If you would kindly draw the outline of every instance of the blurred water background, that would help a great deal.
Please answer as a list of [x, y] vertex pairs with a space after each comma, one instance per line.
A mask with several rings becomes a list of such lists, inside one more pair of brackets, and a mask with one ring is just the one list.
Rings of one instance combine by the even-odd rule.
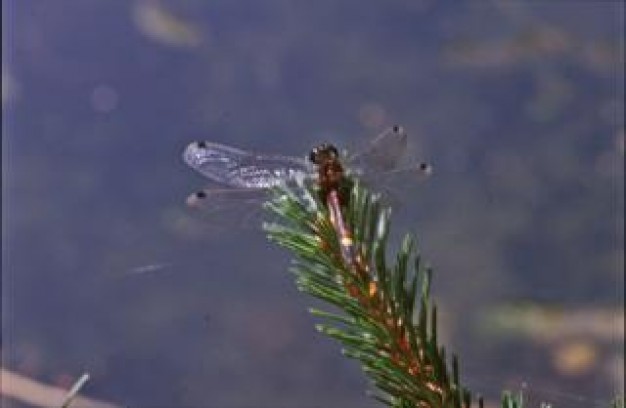
[[[205, 182], [181, 162], [182, 149], [191, 140], [205, 139], [256, 150], [302, 156], [322, 140], [355, 149], [390, 124], [401, 123], [410, 134], [410, 157], [431, 161], [436, 171], [425, 184], [402, 178], [392, 231], [416, 233], [424, 256], [434, 268], [434, 297], [440, 307], [443, 342], [460, 356], [462, 379], [493, 402], [502, 388], [524, 389], [531, 407], [543, 400], [561, 408], [605, 406], [615, 393], [623, 392], [624, 142], [623, 3], [618, 1], [513, 1], [441, 2], [433, 0], [362, 1], [209, 1], [5, 0], [3, 6], [2, 109], [3, 135], [2, 367], [41, 381], [66, 387], [85, 370], [93, 376], [83, 391], [92, 397], [129, 407], [377, 407], [364, 393], [367, 383], [357, 364], [341, 356], [338, 345], [316, 333], [306, 308], [314, 302], [297, 292], [288, 273], [289, 254], [270, 245], [255, 225], [240, 225], [245, 215], [199, 214], [185, 207], [184, 198]], [[3, 395], [2, 407], [29, 406]]]

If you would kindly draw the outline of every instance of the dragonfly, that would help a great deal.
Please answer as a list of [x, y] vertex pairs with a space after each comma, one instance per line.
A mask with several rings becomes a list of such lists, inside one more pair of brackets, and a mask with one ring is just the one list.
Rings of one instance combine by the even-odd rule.
[[[218, 209], [243, 201], [260, 201], [268, 190], [279, 185], [294, 185], [299, 180], [315, 182], [318, 178], [317, 164], [313, 162], [313, 153], [317, 148], [312, 150], [308, 158], [257, 153], [209, 141], [197, 141], [189, 144], [184, 151], [183, 159], [186, 164], [220, 187], [206, 188], [191, 194], [186, 201], [189, 206], [212, 210]], [[374, 137], [361, 152], [341, 159], [349, 175], [370, 179], [402, 172], [414, 172], [420, 175], [430, 175], [432, 168], [428, 163], [420, 163], [402, 167], [398, 166], [407, 149], [407, 134], [402, 126], [392, 126]], [[323, 144], [332, 147], [337, 151], [331, 144]]]
[[351, 267], [355, 270], [359, 270], [360, 263], [355, 250], [351, 233], [347, 227], [341, 211], [342, 206], [347, 200], [342, 190], [342, 186], [346, 185], [347, 180], [344, 174], [345, 170], [339, 158], [339, 153], [336, 147], [330, 144], [322, 144], [311, 151], [309, 157], [309, 161], [317, 166], [318, 174], [317, 181], [320, 192], [320, 197], [329, 210], [330, 220], [334, 228], [337, 235], [344, 264]]
[[355, 253], [350, 232], [345, 223], [341, 208], [347, 199], [340, 188], [348, 175], [368, 178], [400, 172], [413, 171], [421, 175], [429, 175], [432, 169], [428, 163], [421, 163], [404, 167], [398, 166], [406, 151], [407, 145], [407, 135], [403, 127], [395, 125], [387, 129], [372, 139], [364, 150], [354, 155], [342, 158], [337, 148], [333, 144], [324, 143], [312, 149], [307, 158], [301, 158], [281, 155], [256, 153], [209, 141], [200, 141], [189, 143], [183, 154], [183, 159], [188, 165], [211, 181], [223, 186], [219, 188], [209, 188], [198, 191], [187, 197], [187, 204], [193, 207], [213, 209], [228, 206], [238, 201], [260, 201], [269, 189], [282, 185], [295, 185], [300, 181], [317, 183], [320, 190], [320, 197], [328, 208], [331, 221], [338, 236], [344, 262], [349, 265], [355, 263]]

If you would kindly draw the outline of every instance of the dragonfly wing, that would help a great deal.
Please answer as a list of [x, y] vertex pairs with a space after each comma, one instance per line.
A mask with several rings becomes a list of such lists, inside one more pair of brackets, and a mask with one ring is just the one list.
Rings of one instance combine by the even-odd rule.
[[401, 126], [392, 126], [381, 133], [370, 141], [369, 145], [361, 152], [354, 155], [348, 159], [352, 165], [366, 173], [373, 172], [385, 172], [396, 168], [404, 155], [406, 151], [407, 143], [407, 134]]
[[310, 172], [310, 168], [306, 161], [302, 159], [285, 156], [256, 154], [232, 147], [210, 142], [194, 142], [187, 146], [183, 155], [184, 162], [208, 178], [218, 183], [238, 188], [263, 189], [273, 187], [300, 177], [305, 177]]
[[216, 233], [223, 234], [229, 231], [239, 230], [252, 227], [256, 229], [267, 215], [262, 210], [262, 203], [267, 200], [268, 190], [264, 189], [234, 188], [227, 188], [223, 189], [213, 188], [209, 188], [190, 195], [187, 199], [187, 205], [191, 207], [196, 215], [201, 216], [208, 216], [207, 221], [210, 222], [206, 225], [211, 232]]
[[267, 191], [262, 189], [235, 188], [229, 189], [206, 189], [198, 191], [192, 194], [187, 198], [186, 202], [188, 206], [210, 212], [219, 211], [226, 209], [233, 209], [251, 204], [256, 204], [260, 203], [267, 198]]

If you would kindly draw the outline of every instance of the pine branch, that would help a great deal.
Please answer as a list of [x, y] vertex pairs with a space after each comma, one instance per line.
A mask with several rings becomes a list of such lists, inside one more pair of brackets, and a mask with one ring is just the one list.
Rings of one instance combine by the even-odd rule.
[[[390, 407], [399, 408], [471, 408], [472, 397], [468, 389], [460, 385], [458, 359], [453, 354], [450, 366], [447, 361], [445, 348], [437, 342], [437, 308], [429, 299], [432, 272], [416, 252], [414, 239], [407, 234], [391, 266], [387, 260], [387, 242], [390, 220], [390, 209], [383, 205], [379, 195], [373, 194], [356, 181], [348, 179], [344, 192], [350, 197], [342, 212], [352, 236], [357, 259], [347, 264], [328, 209], [320, 199], [316, 186], [300, 183], [294, 188], [281, 187], [275, 190], [266, 208], [279, 217], [280, 222], [263, 225], [270, 239], [291, 250], [297, 256], [290, 270], [295, 274], [298, 289], [334, 306], [339, 312], [309, 309], [313, 315], [322, 319], [324, 323], [316, 325], [317, 330], [342, 342], [344, 355], [360, 361], [363, 369], [378, 389], [372, 396]], [[500, 404], [501, 408], [523, 408], [523, 394], [514, 395], [506, 390], [502, 395]], [[622, 408], [624, 404], [623, 395], [611, 402], [611, 407]], [[484, 407], [482, 398], [478, 398], [478, 408]]]
[[343, 346], [343, 354], [360, 361], [365, 372], [378, 388], [373, 397], [392, 407], [447, 408], [466, 408], [471, 406], [470, 392], [460, 384], [457, 358], [453, 355], [451, 367], [447, 362], [445, 348], [437, 343], [437, 309], [429, 300], [431, 271], [416, 253], [413, 237], [406, 236], [392, 265], [387, 260], [387, 240], [389, 228], [390, 209], [383, 206], [379, 196], [371, 193], [357, 182], [350, 189], [350, 199], [342, 211], [351, 231], [356, 252], [356, 261], [347, 265], [342, 256], [341, 247], [327, 208], [320, 200], [314, 186], [302, 185], [295, 189], [280, 188], [265, 206], [280, 218], [282, 223], [265, 224], [269, 238], [294, 252], [296, 259], [291, 269], [295, 275], [298, 289], [335, 306], [340, 313], [311, 309], [311, 313], [325, 322], [316, 326], [319, 331], [338, 340]]

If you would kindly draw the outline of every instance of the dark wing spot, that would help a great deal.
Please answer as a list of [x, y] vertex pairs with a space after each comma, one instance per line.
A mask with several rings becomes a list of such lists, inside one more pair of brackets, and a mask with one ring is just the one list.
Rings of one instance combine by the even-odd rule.
[[421, 162], [418, 167], [421, 173], [425, 175], [429, 175], [432, 173], [433, 169], [431, 165], [431, 164], [425, 162]]

